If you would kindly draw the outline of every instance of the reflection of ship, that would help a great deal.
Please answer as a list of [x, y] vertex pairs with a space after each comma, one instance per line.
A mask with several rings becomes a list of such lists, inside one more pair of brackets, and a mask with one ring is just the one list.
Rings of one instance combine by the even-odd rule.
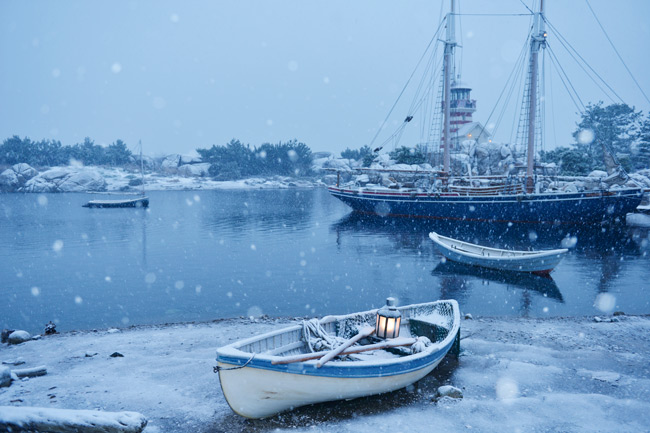
[[443, 233], [453, 237], [465, 239], [477, 244], [489, 244], [497, 248], [526, 250], [530, 248], [539, 249], [569, 248], [581, 254], [601, 256], [605, 250], [639, 254], [639, 245], [633, 241], [634, 230], [621, 225], [602, 227], [598, 225], [563, 226], [541, 225], [533, 227], [528, 224], [504, 223], [485, 223], [469, 221], [426, 220], [412, 219], [389, 219], [378, 216], [361, 214], [353, 212], [345, 216], [330, 226], [331, 230], [339, 234], [352, 233], [363, 235], [381, 235], [398, 238], [400, 247], [413, 248], [432, 247], [427, 234], [432, 231]]
[[450, 261], [441, 262], [432, 270], [432, 275], [437, 276], [454, 276], [459, 275], [473, 277], [477, 279], [487, 280], [522, 290], [530, 290], [538, 293], [546, 297], [554, 299], [560, 303], [564, 302], [562, 295], [556, 283], [551, 277], [541, 276], [531, 274], [507, 273], [495, 270], [470, 266]]

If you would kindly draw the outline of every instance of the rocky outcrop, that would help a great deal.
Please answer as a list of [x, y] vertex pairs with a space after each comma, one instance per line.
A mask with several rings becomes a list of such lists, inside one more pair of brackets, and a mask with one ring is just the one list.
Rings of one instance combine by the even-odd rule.
[[19, 163], [4, 171], [0, 175], [0, 191], [7, 192], [12, 192], [16, 191], [24, 185], [29, 180], [38, 174], [38, 171], [25, 163]]
[[161, 166], [161, 171], [166, 174], [178, 174], [178, 169], [181, 164], [181, 155], [177, 154], [173, 154], [168, 156], [162, 161]]
[[200, 156], [196, 155], [181, 155], [179, 164], [181, 165], [194, 164], [198, 164], [202, 163], [202, 160]]
[[186, 177], [207, 177], [209, 174], [209, 169], [211, 165], [210, 163], [198, 163], [196, 164], [185, 164], [178, 167], [177, 171], [178, 175]]
[[34, 177], [27, 182], [17, 191], [26, 192], [73, 192], [96, 191], [102, 191], [106, 189], [106, 181], [100, 174], [93, 170], [87, 169], [81, 169], [70, 167], [58, 167], [46, 171]]

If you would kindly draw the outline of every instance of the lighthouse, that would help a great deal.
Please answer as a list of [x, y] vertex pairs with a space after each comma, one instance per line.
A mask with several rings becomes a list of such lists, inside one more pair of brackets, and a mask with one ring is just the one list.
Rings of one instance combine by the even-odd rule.
[[476, 110], [476, 100], [472, 100], [470, 94], [472, 89], [464, 83], [455, 80], [450, 90], [450, 130], [452, 139], [463, 125], [470, 123], [472, 123], [472, 115]]

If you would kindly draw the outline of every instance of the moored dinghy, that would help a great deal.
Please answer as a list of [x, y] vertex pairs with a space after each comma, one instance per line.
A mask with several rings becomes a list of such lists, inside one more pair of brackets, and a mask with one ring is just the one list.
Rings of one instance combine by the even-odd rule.
[[138, 198], [127, 199], [105, 200], [92, 200], [81, 206], [83, 207], [94, 208], [133, 208], [148, 207], [149, 203], [148, 197], [140, 197]]
[[447, 237], [432, 232], [428, 235], [443, 256], [450, 260], [466, 264], [507, 271], [526, 272], [544, 275], [550, 274], [569, 250], [563, 249], [532, 251], [509, 250], [487, 247]]
[[[382, 337], [383, 316], [385, 308], [340, 316], [328, 316], [254, 337], [217, 349], [218, 372], [224, 396], [233, 411], [246, 418], [263, 418], [300, 406], [329, 401], [356, 398], [398, 390], [419, 380], [432, 371], [451, 349], [459, 350], [460, 330], [460, 315], [456, 300], [446, 300], [389, 309], [402, 315], [397, 320], [398, 337], [382, 340], [370, 335], [375, 333], [375, 325], [379, 324], [376, 334]], [[389, 330], [392, 319], [388, 318]], [[323, 346], [331, 349], [322, 351]]]

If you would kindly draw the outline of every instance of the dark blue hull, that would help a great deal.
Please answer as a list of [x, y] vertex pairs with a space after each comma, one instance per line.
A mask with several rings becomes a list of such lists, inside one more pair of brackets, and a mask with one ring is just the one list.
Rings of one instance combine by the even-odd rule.
[[638, 188], [628, 188], [613, 192], [595, 191], [576, 193], [553, 193], [483, 196], [464, 196], [449, 194], [431, 194], [396, 190], [328, 187], [329, 192], [358, 212], [386, 216], [458, 220], [562, 224], [593, 223], [624, 218], [627, 213], [634, 211], [641, 201], [644, 190]]

